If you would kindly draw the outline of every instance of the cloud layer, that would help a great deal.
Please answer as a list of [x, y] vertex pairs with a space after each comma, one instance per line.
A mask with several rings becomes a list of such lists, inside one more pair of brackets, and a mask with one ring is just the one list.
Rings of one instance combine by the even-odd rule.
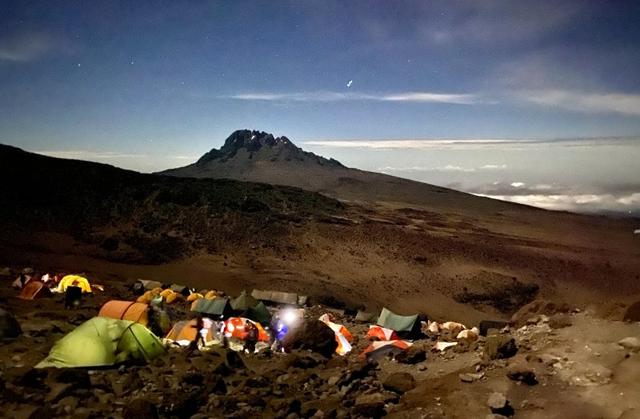
[[439, 93], [431, 92], [405, 92], [381, 94], [363, 93], [351, 93], [324, 91], [316, 91], [314, 92], [284, 93], [263, 92], [259, 93], [243, 93], [224, 96], [222, 98], [251, 101], [303, 102], [326, 102], [349, 101], [369, 101], [392, 102], [438, 103], [449, 104], [468, 105], [480, 103], [480, 98], [474, 94]]

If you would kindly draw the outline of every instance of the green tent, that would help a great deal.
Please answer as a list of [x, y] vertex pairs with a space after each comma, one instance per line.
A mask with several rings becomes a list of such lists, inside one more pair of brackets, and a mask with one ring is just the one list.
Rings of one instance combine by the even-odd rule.
[[203, 298], [198, 299], [192, 304], [191, 311], [206, 315], [213, 317], [221, 317], [223, 318], [231, 316], [233, 311], [230, 303], [228, 298], [223, 298], [219, 297], [211, 300]]
[[398, 315], [385, 308], [383, 308], [377, 320], [377, 325], [398, 332], [405, 332], [410, 333], [415, 332], [417, 327], [419, 329], [418, 315], [404, 316]]
[[247, 294], [246, 291], [242, 291], [242, 293], [238, 297], [231, 301], [231, 305], [234, 311], [245, 311], [252, 307], [256, 306], [258, 304], [258, 300]]
[[90, 367], [109, 366], [129, 360], [148, 361], [165, 353], [164, 347], [159, 339], [141, 324], [126, 320], [120, 320], [103, 317], [95, 317], [78, 326], [55, 344], [46, 358], [35, 367], [39, 368], [54, 367], [60, 368], [75, 367]]
[[264, 303], [259, 302], [254, 306], [248, 308], [243, 316], [255, 321], [265, 326], [269, 326], [271, 319], [271, 314], [268, 310]]

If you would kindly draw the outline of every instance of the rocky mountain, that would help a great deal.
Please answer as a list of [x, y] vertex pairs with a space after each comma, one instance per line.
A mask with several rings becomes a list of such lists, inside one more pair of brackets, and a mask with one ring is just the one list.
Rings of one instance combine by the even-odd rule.
[[336, 160], [325, 158], [299, 148], [286, 137], [277, 137], [261, 131], [239, 130], [231, 134], [220, 149], [213, 149], [205, 154], [195, 163], [179, 168], [164, 171], [159, 174], [180, 177], [211, 178], [224, 178], [297, 187], [316, 192], [345, 201], [401, 203], [421, 206], [433, 209], [461, 210], [471, 208], [475, 211], [493, 211], [497, 206], [503, 209], [515, 208], [517, 205], [492, 200], [440, 187], [383, 174], [364, 171], [346, 167]]

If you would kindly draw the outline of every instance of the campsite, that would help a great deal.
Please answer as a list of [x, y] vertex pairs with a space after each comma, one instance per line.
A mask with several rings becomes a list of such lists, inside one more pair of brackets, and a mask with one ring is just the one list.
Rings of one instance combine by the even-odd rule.
[[[3, 340], [0, 356], [12, 361], [2, 366], [3, 402], [15, 418], [34, 418], [46, 415], [78, 417], [261, 417], [450, 417], [452, 411], [461, 417], [510, 417], [516, 410], [521, 417], [553, 417], [559, 407], [553, 393], [562, 389], [582, 417], [599, 417], [605, 413], [638, 408], [636, 396], [619, 394], [614, 401], [608, 399], [612, 392], [624, 387], [640, 371], [638, 325], [597, 320], [575, 308], [537, 302], [524, 307], [508, 321], [488, 320], [472, 326], [452, 321], [438, 322], [421, 314], [396, 313], [384, 307], [375, 313], [320, 305], [300, 295], [273, 290], [244, 291], [233, 297], [220, 290], [198, 290], [144, 279], [113, 283], [79, 275], [52, 275], [47, 284], [35, 278], [39, 275], [29, 268], [32, 276], [22, 289], [11, 287], [14, 278], [4, 275], [0, 298], [7, 302], [0, 324]], [[589, 413], [580, 400], [585, 392], [605, 403]], [[21, 296], [33, 280], [51, 290], [33, 297]], [[74, 285], [82, 291], [70, 307], [66, 296]], [[255, 342], [248, 344], [248, 324], [257, 325]], [[202, 318], [210, 319], [207, 329], [197, 327]], [[589, 330], [593, 323], [601, 328], [597, 331]]]

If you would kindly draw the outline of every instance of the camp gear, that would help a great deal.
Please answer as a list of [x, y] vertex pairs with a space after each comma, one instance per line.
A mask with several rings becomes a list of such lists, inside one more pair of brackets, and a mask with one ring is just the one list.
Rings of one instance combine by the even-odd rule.
[[191, 306], [191, 311], [206, 315], [215, 319], [220, 319], [229, 317], [232, 313], [232, 309], [228, 298], [216, 298], [212, 300], [200, 299], [193, 302]]
[[137, 295], [141, 295], [145, 292], [155, 288], [161, 288], [163, 284], [158, 281], [139, 279], [134, 283], [133, 287], [133, 292]]
[[146, 304], [129, 301], [111, 300], [104, 304], [100, 310], [98, 316], [122, 320], [128, 320], [136, 322], [146, 326], [148, 323], [148, 305]]
[[234, 311], [245, 311], [252, 307], [256, 306], [258, 304], [258, 300], [247, 294], [246, 291], [242, 291], [240, 295], [236, 298], [231, 301], [231, 305]]
[[335, 334], [337, 344], [336, 351], [339, 355], [343, 356], [350, 352], [352, 348], [350, 343], [354, 338], [345, 326], [332, 322], [328, 314], [323, 314], [319, 319], [333, 330]]
[[378, 361], [386, 356], [395, 356], [409, 349], [412, 344], [413, 343], [402, 340], [394, 340], [390, 341], [380, 341], [372, 342], [360, 355], [360, 357]]
[[20, 293], [19, 298], [27, 300], [32, 300], [35, 298], [47, 296], [51, 294], [49, 289], [46, 284], [38, 280], [31, 280], [23, 287]]
[[0, 308], [0, 340], [6, 339], [10, 339], [18, 337], [22, 332], [21, 328], [18, 322], [12, 314], [4, 309]]
[[25, 285], [29, 283], [29, 282], [32, 278], [32, 276], [23, 274], [22, 272], [14, 281], [13, 280], [12, 287], [18, 289], [22, 289]]
[[71, 308], [79, 306], [82, 298], [82, 289], [77, 286], [67, 286], [65, 289], [65, 308]]
[[377, 321], [377, 325], [389, 329], [396, 331], [400, 335], [414, 335], [420, 333], [420, 324], [417, 314], [408, 316], [397, 315], [386, 308], [383, 308]]
[[268, 334], [260, 324], [249, 319], [238, 317], [232, 317], [225, 321], [225, 333], [228, 338], [232, 337], [243, 340], [247, 339], [248, 333], [248, 329], [255, 327], [258, 331], [257, 340], [265, 342], [268, 342], [270, 339]]
[[164, 354], [165, 350], [160, 340], [141, 324], [126, 320], [117, 320], [105, 317], [94, 317], [79, 326], [56, 343], [46, 358], [35, 367], [39, 368], [54, 367], [60, 368], [73, 367], [92, 367], [109, 366], [129, 360], [148, 361]]
[[[198, 331], [197, 328], [197, 319], [194, 319], [186, 321], [181, 321], [176, 323], [166, 336], [167, 337], [164, 338], [181, 346], [186, 347], [196, 339]], [[216, 334], [215, 325], [212, 321], [211, 327], [207, 328], [202, 328], [200, 332], [205, 346], [206, 346], [214, 342], [217, 337]], [[211, 320], [204, 318], [204, 323], [206, 326], [206, 320]]]
[[370, 325], [369, 332], [368, 330], [367, 337], [371, 340], [387, 341], [394, 340], [398, 340], [399, 338], [395, 331], [375, 325]]
[[80, 288], [83, 293], [92, 293], [91, 287], [89, 281], [85, 278], [81, 276], [75, 275], [67, 275], [61, 279], [59, 283], [57, 288], [58, 292], [64, 293], [69, 286], [75, 286]]
[[190, 292], [189, 288], [183, 285], [176, 284], [172, 284], [169, 288], [176, 293], [181, 295], [185, 297], [189, 295], [191, 293]]
[[254, 289], [251, 294], [252, 298], [259, 300], [273, 303], [277, 304], [298, 305], [298, 295], [294, 293], [283, 292], [266, 290], [262, 290]]

